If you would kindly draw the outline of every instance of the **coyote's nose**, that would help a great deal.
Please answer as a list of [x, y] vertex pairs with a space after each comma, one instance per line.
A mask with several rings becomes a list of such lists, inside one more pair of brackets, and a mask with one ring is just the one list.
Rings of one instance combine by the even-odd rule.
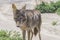
[[19, 27], [18, 25], [17, 27]]

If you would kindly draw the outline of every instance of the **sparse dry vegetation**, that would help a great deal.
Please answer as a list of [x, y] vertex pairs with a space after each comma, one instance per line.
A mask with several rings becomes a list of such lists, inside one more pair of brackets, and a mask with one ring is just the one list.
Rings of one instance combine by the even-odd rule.
[[21, 36], [20, 38], [20, 33], [16, 32], [10, 32], [12, 31], [7, 32], [9, 31], [0, 30], [0, 40], [22, 40]]

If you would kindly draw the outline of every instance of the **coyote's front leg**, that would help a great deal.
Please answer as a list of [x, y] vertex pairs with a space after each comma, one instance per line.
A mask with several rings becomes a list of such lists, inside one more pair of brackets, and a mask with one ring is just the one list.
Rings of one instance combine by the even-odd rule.
[[25, 35], [26, 37], [26, 31], [24, 29], [22, 32], [23, 36], [23, 40], [27, 40], [26, 39]]
[[30, 30], [26, 32], [28, 32], [28, 40], [30, 40]]

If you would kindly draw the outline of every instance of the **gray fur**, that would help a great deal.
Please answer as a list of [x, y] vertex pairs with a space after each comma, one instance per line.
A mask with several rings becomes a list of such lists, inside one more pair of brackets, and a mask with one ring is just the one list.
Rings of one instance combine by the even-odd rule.
[[[23, 9], [19, 10], [18, 9], [15, 11], [14, 18], [14, 19], [16, 23], [17, 27], [19, 27], [23, 30], [28, 31], [28, 40], [30, 40], [30, 32], [35, 35], [37, 35], [38, 32], [39, 34], [39, 36], [40, 40], [41, 40], [40, 34], [41, 22], [41, 13], [37, 10], [21, 10]], [[25, 36], [23, 38], [23, 40], [27, 40], [25, 38]], [[23, 33], [23, 35], [24, 35], [26, 34]], [[32, 35], [31, 40], [32, 40], [32, 36], [33, 37]]]

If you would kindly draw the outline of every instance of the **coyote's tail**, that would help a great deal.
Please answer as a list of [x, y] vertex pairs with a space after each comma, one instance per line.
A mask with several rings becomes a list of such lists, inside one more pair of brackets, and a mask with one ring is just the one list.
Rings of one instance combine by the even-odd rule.
[[34, 31], [34, 35], [36, 36], [38, 32], [38, 30], [35, 26]]

